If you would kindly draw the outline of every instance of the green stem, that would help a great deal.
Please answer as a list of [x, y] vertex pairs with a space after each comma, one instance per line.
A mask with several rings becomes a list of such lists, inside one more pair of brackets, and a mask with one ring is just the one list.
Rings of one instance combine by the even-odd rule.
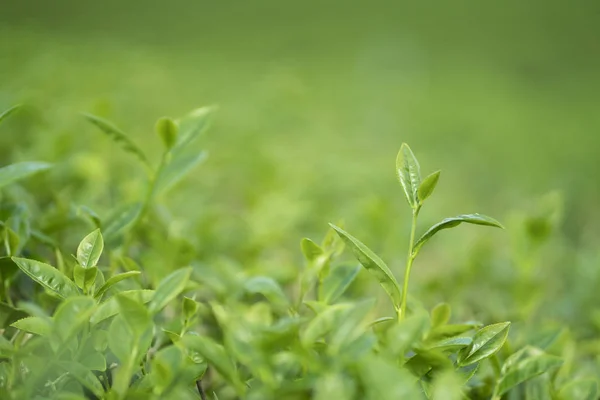
[[418, 208], [413, 209], [411, 231], [407, 259], [406, 267], [403, 285], [401, 306], [400, 311], [398, 316], [400, 320], [404, 319], [406, 315], [407, 301], [408, 285], [410, 273], [414, 259], [416, 255], [413, 252], [414, 243], [416, 230], [418, 214], [420, 210], [420, 207], [416, 207]]

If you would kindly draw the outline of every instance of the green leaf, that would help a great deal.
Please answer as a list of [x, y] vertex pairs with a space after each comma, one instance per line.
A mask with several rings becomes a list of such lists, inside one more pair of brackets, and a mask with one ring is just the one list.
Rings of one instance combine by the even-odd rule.
[[178, 131], [178, 127], [176, 123], [171, 118], [167, 117], [161, 117], [156, 123], [155, 128], [156, 132], [162, 141], [166, 149], [169, 150], [174, 146], [177, 140]]
[[354, 394], [356, 390], [354, 381], [348, 377], [340, 373], [327, 372], [323, 374], [317, 379], [314, 390], [313, 400], [351, 400], [355, 398]]
[[222, 377], [234, 386], [239, 395], [243, 395], [245, 391], [245, 386], [241, 381], [236, 370], [235, 364], [227, 354], [223, 346], [217, 343], [211, 339], [205, 336], [195, 336], [187, 335], [182, 337], [181, 341], [185, 347], [195, 351], [202, 355], [208, 363], [216, 369]]
[[104, 295], [106, 291], [119, 282], [128, 278], [140, 275], [142, 273], [139, 271], [131, 271], [119, 274], [118, 274], [108, 279], [99, 289], [94, 296], [96, 299], [100, 299]]
[[182, 306], [182, 314], [184, 318], [184, 321], [188, 321], [192, 319], [196, 314], [198, 310], [199, 306], [199, 303], [193, 299], [188, 297], [184, 297], [183, 299]]
[[453, 337], [451, 338], [443, 339], [435, 342], [428, 345], [428, 349], [433, 349], [439, 351], [449, 351], [453, 352], [467, 347], [471, 345], [473, 341], [471, 337]]
[[385, 332], [388, 345], [386, 349], [386, 355], [396, 358], [404, 357], [407, 352], [414, 346], [421, 343], [430, 327], [429, 315], [424, 311], [419, 311], [406, 317], [390, 328]]
[[431, 398], [433, 400], [460, 400], [464, 399], [462, 390], [463, 382], [459, 374], [451, 370], [445, 370], [436, 375], [433, 384]]
[[[96, 311], [90, 319], [90, 324], [97, 324], [119, 313], [119, 306], [115, 297], [114, 296], [99, 305]], [[153, 290], [131, 290], [129, 291], [125, 291], [120, 293], [121, 296], [126, 296], [132, 299], [138, 300], [144, 303], [150, 302], [156, 292]]]
[[154, 390], [159, 394], [162, 394], [169, 386], [173, 382], [177, 380], [184, 362], [184, 355], [181, 349], [176, 346], [167, 346], [157, 352], [152, 361], [151, 368], [152, 372]]
[[396, 170], [398, 179], [403, 189], [409, 205], [414, 209], [419, 206], [418, 190], [421, 184], [420, 166], [410, 147], [405, 143], [403, 143], [397, 156], [396, 161]]
[[419, 400], [424, 398], [416, 384], [415, 378], [405, 369], [398, 368], [396, 364], [374, 355], [370, 355], [357, 364], [359, 375], [366, 392], [365, 399], [376, 400], [395, 400], [404, 399]]
[[466, 366], [477, 362], [489, 357], [499, 351], [503, 345], [508, 335], [510, 324], [510, 322], [504, 322], [483, 327], [474, 335], [472, 344], [459, 354], [458, 362], [459, 366]]
[[301, 249], [303, 254], [307, 261], [311, 262], [311, 263], [315, 262], [318, 258], [324, 254], [324, 252], [322, 248], [309, 238], [303, 238], [301, 242]]
[[381, 285], [388, 294], [396, 308], [400, 308], [401, 298], [400, 287], [391, 271], [385, 263], [365, 245], [357, 239], [337, 226], [330, 224], [331, 226], [351, 249], [358, 260], [368, 271], [376, 277]]
[[96, 266], [104, 248], [104, 244], [102, 235], [99, 229], [96, 230], [87, 235], [80, 243], [77, 250], [77, 259], [80, 265], [85, 268], [90, 268]]
[[153, 298], [149, 305], [149, 311], [152, 315], [163, 309], [168, 303], [179, 295], [185, 288], [189, 280], [192, 270], [190, 267], [179, 269], [170, 274], [160, 282], [156, 290]]
[[319, 294], [318, 296], [319, 300], [327, 304], [333, 303], [342, 296], [355, 279], [360, 271], [361, 267], [360, 265], [356, 266], [336, 266], [331, 272], [323, 281], [319, 288]]
[[194, 110], [180, 120], [178, 124], [180, 132], [175, 149], [181, 149], [186, 147], [198, 138], [200, 134], [207, 130], [211, 123], [212, 115], [216, 109], [216, 107], [208, 106], [210, 107], [204, 107]]
[[50, 320], [46, 318], [38, 317], [27, 317], [14, 322], [10, 325], [20, 330], [38, 335], [44, 337], [49, 337], [52, 332], [52, 324]]
[[128, 296], [121, 294], [117, 294], [116, 297], [120, 312], [125, 322], [133, 333], [136, 338], [140, 337], [153, 326], [152, 324], [150, 316], [145, 306], [136, 300]]
[[58, 337], [62, 339], [63, 342], [67, 342], [76, 334], [88, 323], [91, 316], [95, 309], [96, 303], [92, 298], [85, 296], [79, 296], [75, 297], [72, 297], [64, 301], [57, 309], [53, 317], [54, 323], [54, 328]]
[[431, 314], [431, 318], [432, 328], [435, 328], [444, 325], [449, 321], [451, 314], [451, 306], [447, 303], [440, 303], [433, 308]]
[[558, 393], [558, 398], [561, 400], [570, 400], [574, 399], [581, 400], [597, 400], [598, 396], [598, 390], [596, 381], [592, 379], [586, 379], [584, 380], [577, 380], [569, 383], [561, 388]]
[[153, 196], [155, 196], [165, 192], [172, 187], [187, 175], [190, 171], [207, 158], [208, 153], [204, 151], [187, 154], [179, 154], [175, 155], [165, 164], [156, 177], [153, 189]]
[[118, 208], [106, 219], [103, 230], [106, 241], [110, 241], [127, 232], [135, 223], [141, 214], [142, 208], [142, 204], [138, 202], [124, 205]]
[[92, 371], [87, 368], [79, 363], [75, 362], [67, 361], [60, 361], [59, 363], [60, 367], [66, 371], [78, 381], [83, 386], [89, 390], [98, 398], [104, 398], [104, 390], [102, 385], [96, 376], [94, 375]]
[[60, 297], [65, 298], [81, 294], [74, 282], [61, 272], [55, 268], [49, 265], [35, 260], [13, 257], [11, 258], [14, 263], [27, 275], [39, 284], [55, 293]]
[[84, 291], [84, 293], [87, 293], [89, 289], [94, 285], [98, 271], [98, 267], [85, 268], [78, 264], [75, 264], [73, 271], [73, 275], [76, 285]]
[[120, 145], [125, 151], [134, 155], [148, 167], [151, 168], [150, 164], [147, 159], [144, 153], [125, 133], [109, 122], [99, 117], [87, 113], [83, 113], [84, 118], [85, 118], [107, 135], [114, 141]]
[[476, 214], [465, 214], [450, 218], [446, 218], [433, 226], [424, 234], [418, 239], [413, 248], [413, 254], [417, 254], [421, 247], [438, 232], [441, 230], [455, 227], [464, 222], [465, 223], [488, 226], [497, 227], [503, 229], [504, 228], [499, 222], [492, 218], [487, 216], [474, 213]]
[[83, 355], [80, 361], [82, 365], [89, 369], [93, 371], [106, 371], [106, 359], [104, 355], [100, 352], [91, 352], [91, 353]]
[[123, 316], [119, 315], [113, 319], [110, 325], [108, 333], [108, 346], [110, 350], [122, 364], [126, 364], [129, 359], [138, 355], [136, 354], [132, 354], [135, 345], [136, 339], [133, 333], [129, 328]]
[[10, 115], [15, 112], [15, 111], [21, 107], [21, 105], [16, 105], [7, 109], [0, 113], [0, 123]]
[[6, 253], [9, 257], [17, 254], [19, 249], [20, 240], [18, 234], [11, 229], [6, 225], [3, 230], [4, 235], [3, 239]]
[[432, 194], [434, 190], [437, 185], [441, 171], [437, 170], [425, 178], [420, 185], [418, 189], [418, 194], [419, 204], [423, 204], [424, 201]]
[[351, 308], [351, 304], [338, 304], [327, 307], [309, 322], [306, 328], [301, 335], [301, 342], [306, 348], [310, 348], [315, 342], [331, 331], [334, 327], [340, 323], [346, 314], [347, 310]]
[[519, 384], [561, 366], [564, 361], [559, 357], [546, 354], [541, 354], [526, 359], [511, 367], [501, 378], [497, 387], [497, 394], [500, 396]]
[[7, 166], [0, 168], [0, 188], [1, 188], [17, 181], [26, 178], [39, 172], [44, 171], [50, 168], [52, 165], [44, 162], [21, 162], [19, 163], [11, 164]]
[[251, 294], [261, 294], [271, 302], [275, 306], [279, 308], [284, 309], [289, 306], [289, 302], [285, 294], [279, 284], [273, 279], [269, 277], [257, 276], [249, 279], [245, 282], [244, 287], [246, 291]]

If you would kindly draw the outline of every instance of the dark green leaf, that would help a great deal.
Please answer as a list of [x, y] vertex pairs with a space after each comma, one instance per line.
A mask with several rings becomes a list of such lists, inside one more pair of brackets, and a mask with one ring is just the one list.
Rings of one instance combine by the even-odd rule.
[[319, 288], [319, 301], [329, 304], [334, 302], [343, 295], [343, 294], [352, 283], [360, 271], [361, 266], [336, 266], [331, 272], [323, 281], [322, 285]]
[[161, 281], [156, 289], [155, 294], [149, 305], [149, 312], [152, 314], [159, 312], [163, 308], [172, 300], [178, 296], [185, 288], [189, 280], [192, 270], [189, 266], [188, 268], [183, 268], [175, 271], [170, 274]]
[[96, 299], [100, 299], [108, 289], [109, 289], [117, 283], [128, 278], [140, 275], [142, 273], [138, 271], [131, 271], [119, 274], [118, 274], [108, 279], [99, 289], [94, 296]]
[[441, 230], [455, 227], [464, 222], [465, 223], [503, 228], [503, 227], [499, 222], [492, 218], [481, 214], [464, 214], [455, 217], [447, 218], [438, 223], [433, 226], [424, 234], [418, 239], [413, 248], [413, 254], [416, 254], [425, 243], [438, 232]]
[[22, 271], [42, 286], [52, 291], [62, 298], [79, 295], [80, 293], [74, 282], [57, 269], [47, 264], [42, 263], [38, 261], [22, 258], [12, 257], [12, 259]]
[[96, 230], [87, 235], [80, 243], [77, 250], [77, 259], [80, 265], [85, 268], [90, 268], [96, 266], [101, 255], [104, 247], [103, 237], [98, 228]]
[[475, 363], [489, 357], [497, 352], [504, 344], [509, 332], [510, 322], [505, 322], [486, 326], [482, 328], [474, 335], [472, 344], [459, 354], [459, 366], [465, 366]]
[[421, 184], [420, 166], [410, 147], [405, 143], [403, 143], [397, 156], [396, 161], [396, 170], [398, 179], [403, 189], [409, 205], [413, 208], [417, 208], [419, 204], [418, 190]]
[[99, 117], [85, 113], [82, 115], [89, 121], [122, 147], [127, 152], [133, 154], [147, 166], [151, 168], [147, 158], [144, 153], [125, 133], [109, 122]]
[[401, 301], [400, 287], [391, 271], [385, 263], [365, 245], [357, 239], [337, 226], [330, 224], [330, 225], [346, 243], [352, 250], [359, 262], [371, 273], [377, 278], [381, 285], [391, 298], [395, 307], [399, 308]]
[[178, 127], [176, 123], [171, 118], [167, 117], [161, 117], [156, 123], [155, 128], [156, 132], [162, 141], [166, 149], [169, 150], [174, 146], [177, 140], [178, 131]]
[[561, 366], [564, 361], [559, 357], [546, 354], [539, 354], [539, 355], [528, 358], [509, 368], [499, 381], [497, 389], [497, 394], [500, 396], [519, 384]]
[[0, 189], [5, 186], [17, 181], [28, 177], [39, 172], [49, 169], [52, 165], [47, 163], [41, 162], [21, 162], [13, 164], [0, 168]]
[[420, 185], [418, 189], [418, 195], [419, 203], [422, 204], [433, 192], [438, 182], [441, 171], [438, 170], [425, 178]]

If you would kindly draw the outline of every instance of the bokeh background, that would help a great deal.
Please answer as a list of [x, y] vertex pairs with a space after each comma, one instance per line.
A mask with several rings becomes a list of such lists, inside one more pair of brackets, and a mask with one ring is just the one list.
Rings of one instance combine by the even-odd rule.
[[[599, 157], [600, 94], [600, 2], [590, 0], [409, 2], [405, 1], [134, 1], [4, 0], [0, 5], [0, 109], [20, 102], [26, 106], [1, 127], [0, 164], [33, 159], [57, 163], [54, 171], [27, 184], [35, 187], [40, 207], [51, 208], [58, 200], [87, 205], [103, 216], [119, 202], [138, 197], [143, 188], [143, 171], [134, 160], [81, 118], [80, 111], [103, 116], [131, 135], [156, 161], [161, 147], [152, 127], [161, 115], [178, 117], [201, 105], [219, 105], [219, 111], [202, 144], [210, 153], [209, 159], [162, 201], [171, 218], [169, 235], [186, 237], [196, 246], [195, 258], [208, 262], [224, 258], [291, 283], [303, 263], [298, 243], [302, 237], [322, 238], [329, 222], [344, 220], [346, 228], [380, 254], [400, 277], [403, 266], [410, 214], [394, 172], [394, 159], [401, 142], [408, 142], [420, 160], [423, 174], [442, 168], [441, 182], [421, 215], [420, 230], [444, 217], [466, 212], [482, 212], [496, 217], [508, 226], [505, 232], [466, 226], [440, 235], [428, 246], [415, 266], [411, 288], [429, 307], [442, 300], [451, 302], [459, 315], [487, 320], [536, 318], [549, 324], [569, 324], [584, 337], [596, 334], [600, 324], [596, 291], [600, 281], [598, 245], [600, 213]], [[82, 225], [73, 232], [73, 245], [89, 229]], [[56, 222], [47, 229], [67, 229]]]

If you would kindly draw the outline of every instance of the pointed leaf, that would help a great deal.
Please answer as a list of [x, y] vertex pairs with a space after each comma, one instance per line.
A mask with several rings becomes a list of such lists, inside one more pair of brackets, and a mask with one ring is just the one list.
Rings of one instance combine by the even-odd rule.
[[438, 170], [428, 176], [423, 180], [418, 189], [418, 195], [419, 203], [421, 204], [432, 194], [434, 190], [437, 185], [441, 171]]
[[46, 318], [38, 317], [27, 317], [22, 319], [18, 320], [10, 325], [15, 328], [44, 337], [49, 337], [52, 332], [52, 324], [50, 320]]
[[104, 294], [108, 290], [117, 283], [121, 281], [131, 277], [140, 275], [142, 273], [139, 271], [130, 271], [124, 273], [118, 274], [108, 279], [99, 289], [94, 296], [96, 299], [100, 299]]
[[451, 351], [453, 352], [462, 349], [471, 345], [473, 340], [469, 337], [453, 337], [451, 338], [443, 339], [435, 342], [429, 345], [427, 349], [434, 349], [438, 351]]
[[357, 239], [337, 226], [330, 224], [330, 225], [351, 249], [358, 260], [367, 270], [377, 278], [381, 285], [391, 298], [395, 307], [399, 308], [401, 301], [400, 287], [394, 276], [388, 266], [374, 253], [365, 245]]
[[86, 295], [88, 292], [89, 288], [93, 287], [98, 273], [98, 267], [87, 268], [87, 269], [76, 263], [73, 270], [73, 278], [77, 286], [83, 290]]
[[49, 169], [52, 165], [44, 162], [21, 162], [19, 163], [11, 164], [7, 166], [0, 168], [0, 188], [17, 181], [28, 177], [39, 172]]
[[396, 170], [398, 179], [403, 189], [408, 202], [412, 208], [416, 208], [419, 204], [418, 190], [421, 183], [420, 166], [410, 147], [405, 143], [403, 143], [397, 156], [396, 161]]
[[316, 259], [324, 254], [324, 252], [322, 248], [309, 238], [304, 238], [301, 242], [301, 249], [303, 254], [307, 261], [314, 262]]
[[431, 314], [431, 318], [432, 328], [435, 328], [444, 325], [449, 321], [451, 314], [451, 306], [447, 303], [440, 303], [433, 308]]
[[85, 296], [78, 296], [76, 297], [72, 297], [64, 301], [57, 309], [53, 317], [54, 323], [54, 329], [58, 337], [59, 337], [65, 342], [69, 340], [83, 328], [88, 322], [95, 309], [96, 303], [92, 298]]
[[210, 126], [212, 115], [216, 109], [216, 107], [207, 106], [209, 107], [204, 107], [194, 110], [184, 117], [179, 122], [179, 136], [174, 149], [183, 149], [197, 139], [199, 135], [203, 133]]
[[464, 222], [465, 223], [496, 227], [503, 229], [504, 228], [499, 222], [492, 218], [487, 216], [475, 213], [476, 214], [465, 214], [445, 219], [431, 227], [429, 230], [418, 239], [413, 248], [413, 254], [416, 254], [424, 244], [440, 230], [452, 228], [457, 226]]
[[306, 328], [301, 335], [301, 342], [305, 347], [310, 348], [314, 343], [332, 330], [336, 325], [340, 323], [343, 318], [346, 314], [347, 310], [351, 308], [351, 305], [347, 304], [338, 304], [327, 307], [308, 323]]
[[561, 366], [564, 361], [559, 357], [546, 354], [541, 354], [536, 356], [525, 359], [512, 367], [502, 376], [498, 384], [497, 393], [500, 396], [519, 384]]
[[127, 295], [119, 294], [115, 296], [119, 306], [120, 314], [135, 336], [137, 338], [141, 337], [146, 331], [152, 327], [152, 324], [150, 316], [145, 306], [141, 303]]
[[44, 287], [52, 291], [62, 298], [79, 295], [80, 293], [74, 282], [61, 272], [55, 268], [47, 264], [35, 260], [13, 257], [12, 259], [22, 271], [35, 281]]
[[253, 294], [261, 294], [266, 298], [274, 305], [280, 308], [285, 308], [289, 306], [289, 302], [280, 285], [270, 277], [258, 276], [257, 277], [253, 277], [246, 281], [244, 285], [246, 292]]
[[20, 105], [15, 105], [5, 110], [0, 113], [0, 123], [10, 115], [18, 109], [20, 108]]
[[[113, 296], [99, 305], [96, 311], [90, 319], [90, 324], [96, 324], [113, 316], [119, 313], [119, 306], [115, 297]], [[132, 290], [126, 291], [120, 293], [121, 296], [126, 296], [132, 299], [138, 300], [144, 303], [148, 302], [153, 298], [155, 291], [153, 290]]]
[[80, 265], [85, 268], [90, 268], [96, 266], [104, 248], [104, 244], [102, 235], [99, 229], [96, 230], [87, 235], [80, 243], [77, 250], [77, 259]]
[[104, 398], [104, 390], [102, 385], [98, 379], [93, 372], [84, 366], [79, 363], [70, 361], [61, 361], [59, 363], [60, 367], [66, 371], [77, 380], [80, 384], [86, 388], [91, 392], [98, 398]]
[[189, 280], [192, 270], [189, 266], [175, 271], [166, 277], [161, 281], [156, 289], [155, 294], [149, 305], [149, 310], [151, 314], [157, 313], [165, 307], [168, 303], [179, 295], [185, 288]]
[[330, 304], [336, 301], [345, 292], [355, 279], [360, 271], [361, 267], [360, 265], [356, 266], [336, 266], [331, 272], [323, 281], [319, 288], [319, 300], [327, 304]]
[[127, 232], [134, 225], [141, 213], [142, 209], [142, 203], [133, 203], [131, 204], [127, 204], [116, 209], [105, 221], [103, 231], [107, 242]]
[[474, 336], [472, 344], [460, 354], [458, 360], [459, 366], [466, 366], [477, 362], [489, 357], [497, 352], [504, 344], [509, 332], [510, 322], [505, 322], [486, 326], [478, 331]]
[[85, 118], [107, 135], [114, 141], [120, 145], [125, 151], [134, 155], [147, 166], [151, 168], [151, 167], [144, 153], [127, 135], [111, 123], [99, 117], [87, 113], [83, 113], [84, 118]]
[[165, 192], [184, 178], [190, 171], [207, 158], [208, 152], [202, 151], [189, 154], [180, 154], [173, 156], [169, 162], [161, 169], [155, 180], [153, 195], [158, 195]]

